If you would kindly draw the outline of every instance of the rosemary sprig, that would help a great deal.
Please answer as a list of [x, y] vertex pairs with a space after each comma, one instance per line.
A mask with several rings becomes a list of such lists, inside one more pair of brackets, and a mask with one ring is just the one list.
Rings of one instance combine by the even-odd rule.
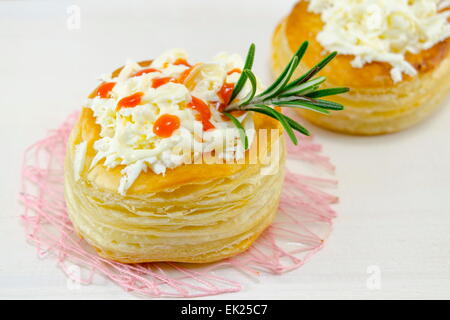
[[247, 150], [248, 148], [248, 138], [246, 135], [244, 127], [242, 125], [237, 118], [235, 118], [232, 114], [225, 112], [222, 113], [229, 118], [239, 131], [240, 137], [244, 145], [244, 150]]
[[[240, 77], [237, 82], [235, 86], [229, 101], [233, 101], [237, 96], [244, 86], [248, 76], [246, 72], [242, 72]], [[252, 43], [249, 48], [243, 70], [250, 70], [250, 72], [253, 65], [253, 64], [255, 52], [255, 45]]]
[[[257, 84], [256, 78], [251, 70], [253, 64], [255, 52], [255, 46], [253, 43], [249, 48], [242, 73], [235, 86], [228, 105], [223, 112], [233, 123], [238, 129], [245, 149], [248, 149], [248, 139], [241, 123], [230, 112], [238, 110], [258, 112], [273, 118], [279, 121], [294, 144], [297, 145], [298, 141], [294, 133], [294, 130], [306, 135], [310, 135], [309, 131], [292, 119], [269, 106], [287, 107], [305, 109], [325, 114], [329, 114], [331, 110], [335, 111], [344, 109], [342, 105], [338, 103], [321, 99], [320, 98], [348, 92], [348, 88], [341, 87], [337, 88], [319, 89], [320, 85], [327, 79], [324, 77], [313, 77], [322, 69], [337, 55], [336, 51], [330, 54], [304, 74], [295, 80], [290, 81], [293, 74], [298, 66], [306, 51], [309, 43], [305, 40], [299, 48], [283, 71], [275, 81], [265, 90], [256, 96]], [[239, 94], [245, 85], [248, 79], [251, 85], [251, 90], [247, 96], [241, 99], [236, 99]]]

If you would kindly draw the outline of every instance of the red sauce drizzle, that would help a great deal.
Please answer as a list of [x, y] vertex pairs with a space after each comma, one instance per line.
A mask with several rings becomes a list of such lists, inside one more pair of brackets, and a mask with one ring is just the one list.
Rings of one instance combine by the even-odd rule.
[[116, 109], [116, 111], [120, 110], [122, 108], [129, 108], [134, 107], [140, 104], [142, 95], [144, 94], [142, 92], [138, 92], [134, 94], [123, 98], [118, 102]]
[[110, 91], [113, 89], [116, 83], [114, 82], [106, 82], [104, 83], [103, 83], [98, 87], [96, 91], [95, 96], [99, 96], [102, 98], [108, 98], [109, 96]]
[[235, 68], [227, 72], [227, 75], [230, 75], [234, 73], [242, 73], [241, 69], [239, 68]]
[[200, 64], [196, 64], [190, 67], [190, 68], [183, 71], [178, 78], [176, 82], [179, 83], [183, 84], [186, 79], [190, 74], [195, 67], [199, 65]]
[[[218, 95], [221, 100], [220, 102], [217, 102], [217, 109], [221, 112], [228, 106], [235, 84], [231, 83], [224, 83], [220, 90], [218, 91]], [[236, 117], [243, 115], [245, 111], [241, 111], [237, 110], [238, 111], [233, 111], [230, 113]], [[225, 121], [230, 121], [230, 119], [225, 116], [223, 114], [221, 118]]]
[[221, 99], [221, 103], [219, 104], [218, 109], [221, 113], [229, 103], [231, 101], [229, 101], [231, 97], [235, 84], [233, 83], [224, 83], [221, 88], [217, 93], [220, 99]]
[[153, 132], [158, 136], [164, 138], [170, 137], [176, 129], [177, 130], [180, 126], [180, 120], [177, 116], [168, 114], [162, 114], [155, 122], [153, 128]]
[[163, 85], [168, 83], [169, 82], [173, 82], [177, 81], [173, 78], [171, 77], [165, 77], [161, 78], [156, 78], [152, 80], [152, 88], [157, 88]]
[[184, 82], [191, 72], [193, 68], [194, 67], [189, 67], [191, 68], [187, 69], [181, 73], [176, 82], [183, 84], [182, 83]]
[[152, 68], [145, 68], [147, 69], [143, 69], [139, 71], [138, 71], [131, 76], [133, 77], [140, 76], [144, 74], [155, 72], [160, 72], [159, 70]]
[[179, 58], [172, 64], [175, 65], [184, 65], [188, 67], [192, 67], [191, 66], [186, 60], [187, 59]]
[[[152, 86], [153, 88], [157, 88], [169, 82], [171, 82], [183, 84], [183, 83], [189, 75], [193, 69], [194, 67], [195, 66], [191, 66], [186, 62], [186, 65], [189, 66], [189, 69], [184, 70], [179, 76], [178, 78], [165, 77], [163, 78], [157, 78], [152, 80]], [[182, 60], [185, 62], [186, 60], [182, 59], [178, 59], [174, 64], [178, 62], [180, 62], [177, 64], [185, 64], [178, 61]]]
[[210, 129], [214, 128], [214, 125], [209, 121], [211, 117], [211, 112], [208, 105], [200, 99], [193, 96], [192, 95], [192, 100], [188, 105], [189, 108], [198, 112], [196, 119], [202, 122], [203, 127], [203, 131], [207, 131]]

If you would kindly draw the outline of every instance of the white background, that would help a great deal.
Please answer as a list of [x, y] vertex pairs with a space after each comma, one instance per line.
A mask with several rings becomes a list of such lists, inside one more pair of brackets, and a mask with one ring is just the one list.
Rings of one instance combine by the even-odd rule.
[[[187, 49], [195, 61], [207, 60], [220, 51], [238, 52], [244, 55], [250, 42], [255, 42], [257, 47], [255, 71], [265, 82], [270, 81], [269, 59], [271, 34], [276, 24], [292, 7], [294, 0], [160, 1], [0, 1], [0, 124], [1, 158], [0, 195], [1, 203], [0, 228], [0, 298], [136, 298], [105, 280], [78, 290], [68, 290], [65, 277], [52, 259], [38, 260], [34, 247], [26, 243], [19, 219], [21, 207], [18, 201], [20, 164], [24, 148], [59, 124], [70, 113], [80, 107], [86, 96], [96, 84], [96, 77], [121, 65], [128, 57], [140, 60], [156, 56], [167, 48], [178, 47]], [[326, 247], [302, 268], [280, 276], [267, 276], [260, 282], [249, 282], [242, 292], [220, 296], [225, 299], [258, 298], [450, 298], [450, 98], [428, 121], [398, 134], [375, 137], [354, 137], [331, 133], [309, 125], [337, 167], [340, 201], [335, 229]], [[73, 3], [81, 8], [81, 29], [71, 31], [66, 27], [67, 9]], [[369, 266], [376, 266], [381, 272], [381, 290], [370, 290], [366, 285]]]

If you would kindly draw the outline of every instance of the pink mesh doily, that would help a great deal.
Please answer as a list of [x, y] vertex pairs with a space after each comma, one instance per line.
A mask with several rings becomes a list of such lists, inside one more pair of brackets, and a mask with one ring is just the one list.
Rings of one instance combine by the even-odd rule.
[[[39, 257], [55, 257], [58, 265], [72, 281], [83, 284], [95, 283], [100, 275], [109, 279], [124, 289], [139, 295], [154, 297], [198, 297], [240, 291], [243, 287], [243, 283], [250, 285], [252, 279], [258, 279], [265, 274], [280, 274], [300, 267], [322, 248], [325, 241], [332, 229], [332, 221], [336, 214], [331, 205], [337, 201], [337, 197], [327, 192], [327, 188], [335, 188], [337, 181], [330, 177], [335, 169], [328, 158], [321, 154], [321, 146], [308, 137], [299, 136], [300, 141], [299, 146], [294, 146], [288, 141], [288, 163], [285, 183], [276, 220], [246, 252], [221, 262], [204, 265], [194, 265], [174, 263], [153, 263], [129, 265], [111, 261], [100, 257], [85, 242], [75, 235], [73, 227], [67, 216], [63, 190], [63, 169], [66, 141], [79, 113], [74, 113], [57, 129], [51, 131], [47, 137], [34, 143], [25, 152], [22, 173], [22, 191], [19, 196], [25, 209], [21, 216], [29, 242], [36, 246]], [[298, 172], [299, 167], [309, 172]], [[73, 266], [79, 271], [73, 273]], [[302, 165], [294, 164], [301, 161]]]

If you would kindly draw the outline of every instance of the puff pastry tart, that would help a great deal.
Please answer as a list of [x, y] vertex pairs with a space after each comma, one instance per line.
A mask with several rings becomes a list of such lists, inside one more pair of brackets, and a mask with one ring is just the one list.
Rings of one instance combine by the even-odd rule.
[[340, 53], [323, 73], [327, 78], [326, 86], [343, 86], [351, 88], [349, 92], [331, 99], [345, 105], [345, 110], [327, 117], [307, 110], [299, 110], [302, 116], [316, 124], [332, 130], [352, 134], [373, 135], [399, 131], [416, 123], [428, 116], [439, 104], [450, 88], [450, 31], [448, 2], [437, 0], [373, 0], [369, 1], [343, 0], [338, 1], [326, 0], [304, 0], [298, 2], [287, 17], [281, 21], [274, 32], [272, 46], [273, 50], [272, 63], [274, 72], [278, 74], [301, 42], [308, 40], [310, 44], [308, 53], [302, 61], [300, 70], [311, 68], [327, 52], [336, 51]]
[[[69, 216], [77, 232], [104, 257], [126, 263], [161, 261], [204, 263], [226, 258], [246, 250], [272, 221], [276, 213], [283, 181], [284, 143], [278, 121], [259, 113], [234, 111], [234, 116], [248, 132], [248, 148], [244, 149], [239, 130], [233, 130], [234, 124], [219, 111], [241, 74], [242, 62], [238, 55], [219, 54], [213, 62], [190, 65], [183, 50], [171, 50], [154, 60], [137, 63], [131, 61], [111, 74], [103, 76], [101, 83], [89, 97], [70, 136], [65, 163], [65, 191]], [[277, 134], [262, 142], [258, 131], [276, 129]], [[277, 162], [263, 160], [261, 155], [272, 154], [276, 145], [278, 152]], [[240, 95], [245, 96], [248, 91], [247, 83]], [[256, 154], [253, 162], [249, 159]]]

